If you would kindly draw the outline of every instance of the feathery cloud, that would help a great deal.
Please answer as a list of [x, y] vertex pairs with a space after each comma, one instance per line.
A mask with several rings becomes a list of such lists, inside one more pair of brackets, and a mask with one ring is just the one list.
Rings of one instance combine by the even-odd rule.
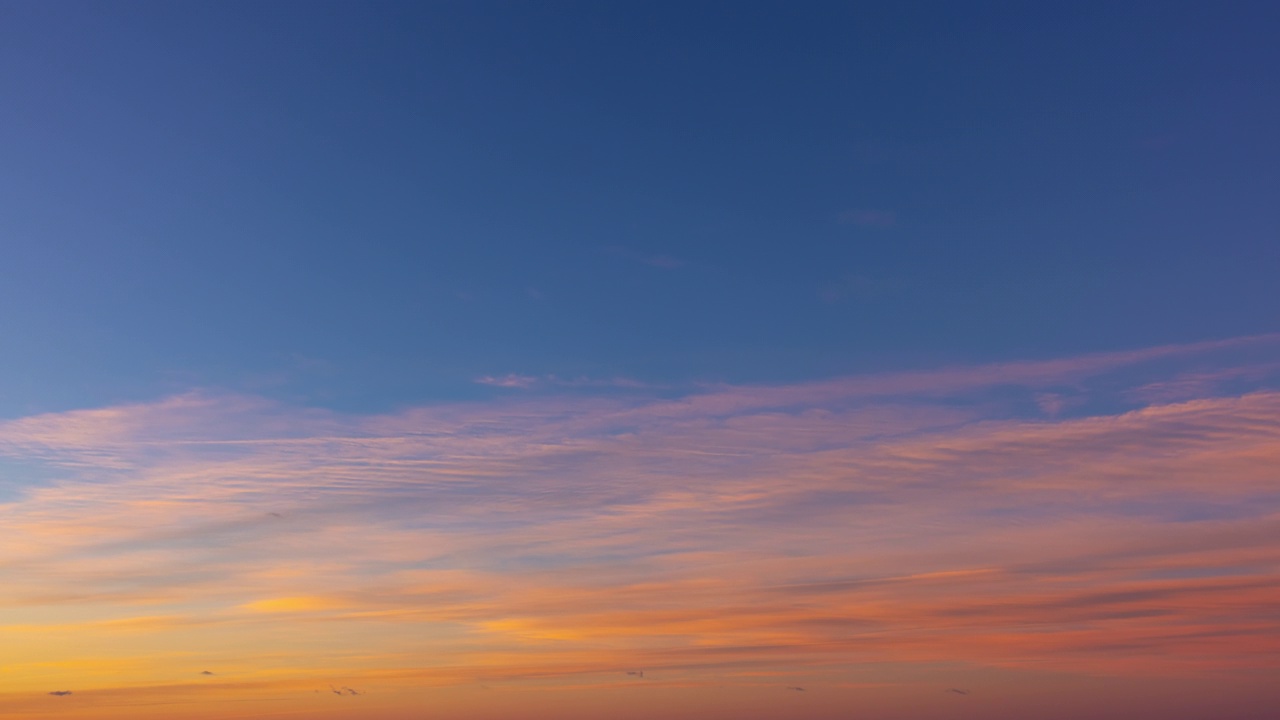
[[[530, 394], [365, 416], [291, 407], [252, 397], [196, 392], [150, 403], [36, 416], [0, 423], [0, 456], [53, 468], [59, 480], [27, 487], [0, 508], [1, 606], [10, 610], [0, 660], [18, 686], [35, 693], [61, 679], [134, 693], [170, 678], [165, 697], [195, 697], [215, 686], [185, 682], [167, 647], [200, 647], [216, 663], [236, 662], [248, 689], [290, 683], [306, 692], [337, 675], [383, 688], [498, 680], [572, 687], [611, 667], [642, 666], [663, 678], [643, 684], [748, 682], [787, 670], [821, 677], [824, 689], [887, 681], [888, 668], [964, 665], [1001, 673], [1031, 666], [1060, 673], [1209, 676], [1266, 669], [1280, 646], [1275, 604], [1280, 596], [1280, 494], [1280, 395], [1267, 374], [1231, 372], [1242, 348], [1251, 358], [1280, 351], [1277, 337], [1261, 337], [1061, 359], [769, 386], [708, 386], [674, 397], [643, 392]], [[1131, 391], [1185, 375], [1190, 367], [1231, 377], [1231, 384], [1200, 384], [1195, 397], [1146, 405]], [[1042, 409], [1046, 392], [1072, 398], [1051, 413]]]

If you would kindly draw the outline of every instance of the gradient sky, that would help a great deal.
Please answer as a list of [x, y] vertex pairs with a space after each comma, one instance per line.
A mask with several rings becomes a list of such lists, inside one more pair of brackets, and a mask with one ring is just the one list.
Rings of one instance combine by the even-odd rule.
[[48, 718], [690, 719], [1271, 718], [1280, 704], [1280, 107], [1280, 8], [1274, 3], [614, 3], [0, 2], [0, 716]]

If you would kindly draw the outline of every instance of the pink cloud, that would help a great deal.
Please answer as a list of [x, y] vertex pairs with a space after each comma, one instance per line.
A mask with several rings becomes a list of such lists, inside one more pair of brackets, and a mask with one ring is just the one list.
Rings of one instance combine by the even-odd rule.
[[487, 375], [476, 378], [475, 383], [497, 387], [510, 388], [527, 388], [531, 387], [539, 382], [538, 378], [530, 376], [511, 373], [503, 376], [495, 376]]
[[[239, 667], [247, 687], [301, 686], [334, 671], [326, 657], [353, 663], [342, 682], [403, 692], [419, 684], [464, 686], [481, 676], [597, 694], [597, 669], [645, 667], [646, 678], [699, 688], [728, 683], [746, 693], [760, 677], [792, 676], [805, 688], [872, 687], [941, 666], [977, 667], [990, 682], [1012, 687], [1019, 668], [1034, 667], [1066, 677], [1166, 678], [1264, 672], [1280, 646], [1274, 607], [1280, 595], [1280, 510], [1273, 493], [1280, 460], [1280, 393], [1266, 387], [1223, 395], [1216, 384], [1194, 399], [1070, 417], [1046, 395], [1117, 397], [1189, 372], [1231, 376], [1233, 352], [1275, 353], [1276, 338], [1264, 337], [1049, 360], [768, 386], [712, 386], [673, 400], [646, 392], [530, 394], [366, 416], [310, 410], [243, 396], [195, 393], [149, 403], [22, 418], [0, 424], [0, 456], [58, 467], [60, 478], [0, 505], [0, 603], [10, 618], [0, 656], [15, 684], [61, 681], [47, 667], [110, 660], [96, 687], [124, 689], [162, 683], [172, 662], [158, 647], [228, 648], [201, 664]], [[988, 390], [1013, 386], [1051, 410], [1020, 416]]]
[[1127, 396], [1136, 401], [1154, 403], [1174, 402], [1212, 394], [1222, 387], [1234, 381], [1258, 381], [1270, 377], [1280, 376], [1280, 364], [1261, 364], [1194, 372], [1183, 372], [1171, 378], [1164, 378], [1130, 390]]

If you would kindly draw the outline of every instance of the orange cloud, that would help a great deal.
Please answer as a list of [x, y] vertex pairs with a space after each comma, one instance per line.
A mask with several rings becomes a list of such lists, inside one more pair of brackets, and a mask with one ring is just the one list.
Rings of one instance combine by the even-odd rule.
[[[242, 697], [261, 714], [283, 710], [272, 697], [302, 697], [316, 688], [357, 686], [368, 717], [407, 717], [419, 687], [443, 688], [457, 717], [520, 717], [533, 692], [581, 693], [556, 705], [569, 716], [603, 711], [609, 694], [651, 688], [744, 717], [774, 706], [770, 695], [742, 707], [714, 698], [714, 687], [734, 686], [745, 694], [801, 686], [812, 717], [835, 716], [842, 693], [865, 693], [894, 708], [897, 689], [962, 688], [987, 717], [1014, 716], [1032, 706], [987, 707], [977, 683], [1010, 696], [1029, 673], [1046, 673], [1063, 703], [1091, 677], [1123, 678], [1129, 693], [1158, 678], [1251, 677], [1272, 667], [1280, 649], [1280, 490], [1280, 396], [1265, 371], [1233, 371], [1232, 354], [1247, 348], [1251, 369], [1280, 343], [1268, 337], [1068, 359], [769, 387], [713, 387], [676, 399], [644, 396], [519, 396], [495, 402], [419, 408], [373, 417], [294, 408], [259, 399], [197, 392], [153, 403], [25, 418], [0, 424], [0, 456], [50, 467], [56, 478], [0, 506], [0, 610], [5, 616], [0, 661], [14, 691], [0, 697], [0, 712], [105, 718], [162, 697], [191, 717], [231, 716], [196, 709], [212, 692], [192, 677], [211, 666], [228, 697]], [[1185, 377], [1192, 362], [1197, 382], [1179, 385], [1179, 402], [1133, 404], [1169, 378]], [[514, 693], [491, 703], [465, 695], [490, 682]], [[1039, 399], [1049, 390], [1074, 400], [1046, 415]], [[680, 715], [660, 694], [636, 705]], [[921, 717], [945, 717], [949, 706], [925, 704]], [[1256, 699], [1270, 693], [1262, 682], [1237, 691]], [[1252, 383], [1224, 389], [1203, 376]], [[50, 699], [49, 688], [76, 692]]]

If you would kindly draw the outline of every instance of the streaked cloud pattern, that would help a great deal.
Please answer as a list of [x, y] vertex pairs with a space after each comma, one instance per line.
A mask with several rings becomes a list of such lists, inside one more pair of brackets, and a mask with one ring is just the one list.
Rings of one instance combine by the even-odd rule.
[[202, 390], [147, 403], [18, 418], [0, 424], [0, 459], [16, 490], [0, 499], [1, 712], [47, 717], [421, 717], [530, 717], [553, 708], [560, 717], [728, 717], [836, 717], [906, 706], [918, 717], [1049, 717], [1133, 712], [1115, 697], [1184, 717], [1246, 717], [1280, 696], [1268, 683], [1280, 656], [1280, 339], [1266, 336], [1091, 356], [769, 386], [701, 386], [689, 390], [494, 382], [495, 399], [360, 416]]

